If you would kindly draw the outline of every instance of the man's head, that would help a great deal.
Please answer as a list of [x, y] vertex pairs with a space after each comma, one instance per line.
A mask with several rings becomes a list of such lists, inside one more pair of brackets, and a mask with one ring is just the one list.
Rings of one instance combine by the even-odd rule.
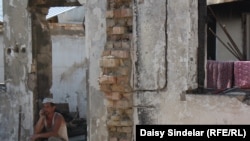
[[43, 108], [45, 115], [46, 115], [50, 114], [54, 112], [56, 108], [55, 105], [55, 101], [54, 103], [53, 98], [44, 98], [42, 104], [43, 102]]

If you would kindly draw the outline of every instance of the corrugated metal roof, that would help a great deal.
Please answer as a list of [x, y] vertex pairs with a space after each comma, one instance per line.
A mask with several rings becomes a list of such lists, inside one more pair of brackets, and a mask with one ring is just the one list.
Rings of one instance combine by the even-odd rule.
[[50, 8], [48, 13], [46, 17], [46, 19], [49, 19], [62, 13], [66, 12], [75, 8], [77, 7], [74, 6], [72, 7], [52, 7]]

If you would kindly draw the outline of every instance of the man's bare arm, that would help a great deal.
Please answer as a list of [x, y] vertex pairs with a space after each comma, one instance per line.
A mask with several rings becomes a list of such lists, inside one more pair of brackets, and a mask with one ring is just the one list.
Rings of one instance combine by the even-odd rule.
[[41, 111], [40, 109], [39, 115], [39, 119], [36, 124], [35, 127], [35, 134], [40, 133], [44, 127], [44, 124], [45, 116], [42, 109]]
[[58, 132], [61, 125], [63, 121], [63, 118], [61, 116], [57, 115], [55, 118], [55, 122], [53, 128], [52, 126], [52, 131], [51, 131], [44, 133], [40, 133], [35, 135], [35, 138], [48, 138], [54, 136], [58, 136]]

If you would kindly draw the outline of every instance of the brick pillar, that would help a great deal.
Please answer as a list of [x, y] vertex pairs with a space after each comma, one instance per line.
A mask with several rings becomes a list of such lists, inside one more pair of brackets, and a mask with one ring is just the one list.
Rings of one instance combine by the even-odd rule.
[[132, 141], [133, 123], [133, 107], [132, 90], [130, 84], [131, 68], [131, 61], [130, 52], [132, 37], [132, 19], [133, 15], [132, 8], [132, 0], [107, 0], [108, 4], [107, 5], [106, 22], [107, 20], [107, 42], [100, 61], [100, 66], [102, 71], [99, 80], [100, 88], [103, 92], [105, 96], [105, 105], [107, 109], [108, 113], [107, 122], [107, 128], [109, 135], [109, 141]]

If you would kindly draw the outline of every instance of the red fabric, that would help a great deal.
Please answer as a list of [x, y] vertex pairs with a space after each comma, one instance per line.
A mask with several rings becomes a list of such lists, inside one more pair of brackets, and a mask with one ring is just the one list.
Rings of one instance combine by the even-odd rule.
[[217, 74], [218, 68], [217, 70], [218, 66], [217, 68], [217, 62], [212, 60], [208, 60], [207, 63], [207, 88], [217, 89], [215, 88], [217, 88], [216, 83], [218, 76], [217, 77], [218, 72]]
[[218, 73], [217, 88], [218, 89], [232, 88], [233, 84], [233, 79], [234, 75], [233, 77], [234, 62], [219, 62], [218, 65]]
[[250, 87], [250, 61], [235, 61], [234, 64], [234, 74], [235, 82], [235, 86], [237, 86], [241, 88], [245, 88], [249, 89]]
[[234, 62], [226, 62], [218, 61], [208, 60], [207, 63], [207, 67], [206, 65], [207, 71], [207, 88], [218, 89], [222, 89], [231, 88], [233, 84], [233, 76]]

